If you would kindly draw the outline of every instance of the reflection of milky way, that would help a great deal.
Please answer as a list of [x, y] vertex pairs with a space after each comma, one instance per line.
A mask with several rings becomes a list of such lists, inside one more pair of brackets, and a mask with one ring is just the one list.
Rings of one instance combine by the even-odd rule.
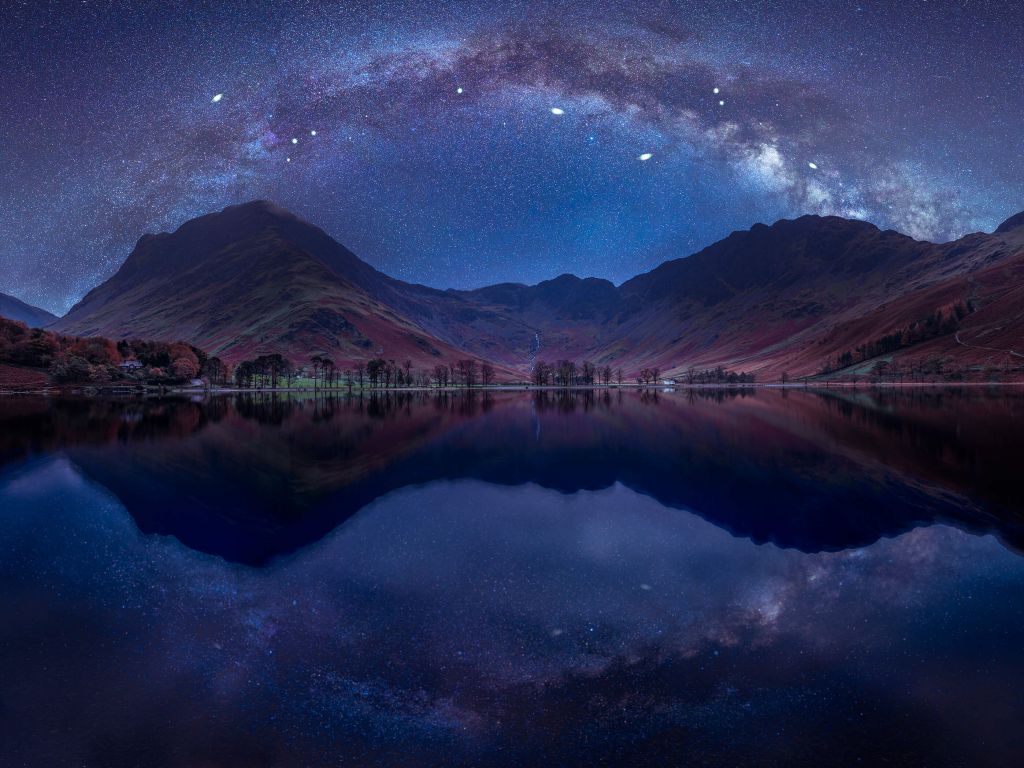
[[167, 765], [198, 764], [219, 753], [222, 765], [295, 764], [328, 759], [393, 763], [585, 761], [594, 755], [617, 755], [625, 762], [659, 754], [739, 756], [820, 764], [818, 749], [843, 759], [891, 753], [897, 742], [908, 763], [1008, 761], [1014, 747], [1007, 723], [1019, 722], [1024, 671], [1019, 656], [1024, 562], [994, 541], [935, 526], [844, 553], [809, 555], [751, 543], [620, 487], [565, 496], [533, 486], [506, 489], [466, 480], [403, 490], [380, 499], [320, 543], [266, 569], [247, 569], [189, 551], [169, 538], [141, 536], [120, 506], [59, 458], [31, 465], [0, 480], [4, 525], [0, 533], [5, 722], [20, 724], [3, 742], [28, 764], [132, 764], [140, 754], [165, 756]]
[[891, 6], [798, 0], [770, 4], [589, 2], [424, 4], [410, 1], [380, 4], [218, 3], [209, 9], [114, 3], [102, 11], [84, 2], [7, 4], [0, 13], [0, 61], [7, 76], [1, 104], [5, 160], [0, 166], [0, 289], [62, 311], [118, 265], [141, 232], [176, 226], [184, 219], [253, 197], [274, 198], [315, 222], [385, 271], [410, 280], [463, 287], [508, 279], [538, 281], [568, 270], [620, 280], [758, 221], [808, 212], [864, 217], [920, 237], [944, 237], [995, 224], [1021, 207], [1022, 20], [1017, 4], [972, 6], [969, 13], [952, 0]]

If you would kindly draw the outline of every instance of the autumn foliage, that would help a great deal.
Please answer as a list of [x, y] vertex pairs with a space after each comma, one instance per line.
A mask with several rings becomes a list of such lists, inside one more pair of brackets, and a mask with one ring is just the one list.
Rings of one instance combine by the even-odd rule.
[[[200, 376], [208, 363], [212, 362], [202, 350], [183, 342], [127, 340], [116, 342], [106, 338], [67, 336], [40, 329], [31, 329], [21, 322], [0, 318], [0, 363], [45, 371], [56, 383], [84, 383], [99, 385], [116, 382], [161, 383], [179, 383]], [[133, 365], [121, 367], [127, 361], [134, 361]]]

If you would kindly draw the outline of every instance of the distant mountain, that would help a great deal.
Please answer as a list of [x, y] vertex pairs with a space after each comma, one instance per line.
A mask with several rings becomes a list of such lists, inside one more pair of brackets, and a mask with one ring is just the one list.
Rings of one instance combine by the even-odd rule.
[[617, 287], [606, 280], [565, 275], [531, 286], [508, 283], [472, 290], [439, 290], [395, 280], [368, 265], [316, 227], [273, 204], [259, 200], [190, 221], [173, 233], [143, 236], [120, 270], [54, 325], [61, 330], [86, 335], [184, 338], [232, 361], [263, 352], [282, 352], [298, 360], [325, 353], [339, 364], [381, 356], [425, 367], [470, 355], [525, 377], [536, 359], [570, 358], [623, 368], [626, 376], [647, 365], [677, 376], [690, 367], [724, 366], [774, 377], [786, 369], [792, 376], [813, 374], [828, 366], [857, 371], [878, 360], [943, 361], [950, 366], [1019, 366], [1024, 337], [1024, 214], [1009, 219], [992, 234], [973, 234], [947, 245], [923, 242], [859, 221], [811, 215], [737, 232], [692, 256], [670, 261]]
[[29, 327], [44, 327], [56, 320], [56, 316], [45, 310], [28, 304], [10, 295], [0, 293], [0, 316], [26, 323]]

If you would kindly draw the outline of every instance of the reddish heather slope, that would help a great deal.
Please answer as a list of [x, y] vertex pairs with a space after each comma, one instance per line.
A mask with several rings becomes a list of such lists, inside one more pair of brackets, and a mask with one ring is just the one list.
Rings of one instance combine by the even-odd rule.
[[[993, 235], [973, 234], [947, 245], [922, 242], [863, 222], [811, 215], [735, 233], [691, 257], [670, 261], [617, 287], [605, 280], [564, 275], [534, 286], [502, 284], [470, 291], [443, 291], [394, 280], [367, 265], [321, 230], [268, 202], [253, 202], [188, 222], [174, 233], [143, 237], [118, 273], [90, 293], [53, 327], [78, 334], [186, 339], [231, 361], [266, 352], [281, 352], [297, 360], [324, 353], [342, 364], [378, 356], [411, 361], [422, 368], [467, 355], [494, 362], [510, 375], [526, 376], [535, 359], [569, 358], [622, 367], [627, 375], [647, 365], [678, 374], [689, 368], [721, 365], [774, 378], [784, 370], [795, 376], [813, 374], [844, 355], [893, 333], [915, 328], [913, 341], [885, 355], [885, 360], [942, 360], [947, 367], [1019, 367], [1024, 343], [1024, 214], [1009, 219]], [[924, 338], [916, 329], [935, 313], [949, 315], [967, 305], [972, 312]], [[857, 360], [860, 370], [872, 361]]]

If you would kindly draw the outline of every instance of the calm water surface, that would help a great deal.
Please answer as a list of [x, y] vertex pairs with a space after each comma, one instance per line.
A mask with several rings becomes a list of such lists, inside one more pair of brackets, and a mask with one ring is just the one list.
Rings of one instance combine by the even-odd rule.
[[595, 765], [1022, 765], [1024, 756], [1024, 391], [965, 389], [869, 393], [800, 391], [397, 395], [332, 399], [226, 397], [203, 400], [0, 399], [0, 764], [15, 766]]

